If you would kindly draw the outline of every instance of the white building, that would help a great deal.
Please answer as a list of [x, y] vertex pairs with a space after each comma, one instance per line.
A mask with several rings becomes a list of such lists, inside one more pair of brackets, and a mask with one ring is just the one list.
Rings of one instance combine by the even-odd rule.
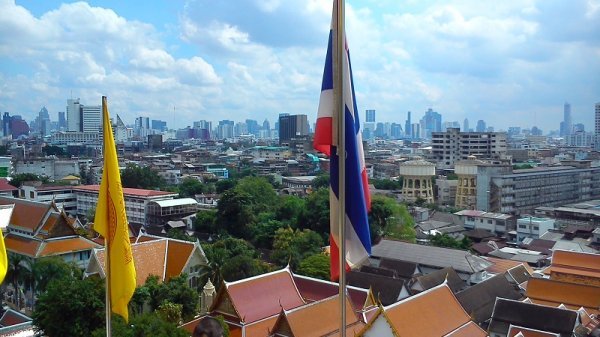
[[99, 104], [98, 106], [82, 106], [82, 128], [80, 131], [92, 133], [98, 133], [101, 131], [102, 121], [102, 108]]
[[42, 202], [51, 202], [53, 201], [58, 208], [63, 210], [70, 215], [76, 215], [77, 211], [77, 200], [72, 186], [36, 186], [33, 184], [29, 184], [25, 183], [20, 187], [19, 196], [24, 199]]
[[507, 134], [502, 132], [460, 132], [460, 128], [450, 128], [445, 132], [432, 132], [432, 152], [433, 158], [436, 162], [436, 166], [440, 169], [446, 169], [453, 168], [455, 163], [460, 160], [465, 160], [472, 156], [482, 158], [501, 159], [506, 155], [507, 147]]
[[27, 173], [48, 177], [49, 179], [58, 180], [66, 176], [71, 175], [80, 176], [80, 166], [83, 164], [88, 164], [89, 160], [73, 160], [59, 159], [52, 157], [47, 158], [40, 158], [25, 160], [15, 161], [14, 165], [16, 174]]
[[503, 234], [515, 229], [516, 224], [515, 217], [511, 215], [498, 213], [494, 213], [475, 210], [463, 210], [453, 214], [459, 216], [466, 229], [482, 229], [499, 234]]
[[67, 130], [77, 132], [81, 130], [81, 105], [79, 99], [68, 99], [66, 108], [67, 114]]
[[542, 235], [550, 230], [555, 228], [555, 219], [537, 217], [527, 216], [528, 217], [519, 218], [517, 221], [517, 238], [518, 242], [522, 242], [526, 238], [538, 238]]
[[50, 142], [54, 145], [84, 144], [100, 144], [100, 134], [98, 131], [94, 132], [72, 132], [57, 132], [52, 134]]

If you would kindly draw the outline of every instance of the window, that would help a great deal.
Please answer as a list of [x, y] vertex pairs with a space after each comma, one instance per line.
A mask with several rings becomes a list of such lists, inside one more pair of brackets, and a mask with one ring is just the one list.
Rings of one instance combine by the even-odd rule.
[[493, 221], [488, 219], [488, 224], [492, 224], [493, 222]]
[[533, 229], [535, 230], [539, 230], [539, 226], [534, 226]]
[[521, 225], [521, 223], [518, 227], [521, 229], [524, 229], [528, 227], [525, 225]]

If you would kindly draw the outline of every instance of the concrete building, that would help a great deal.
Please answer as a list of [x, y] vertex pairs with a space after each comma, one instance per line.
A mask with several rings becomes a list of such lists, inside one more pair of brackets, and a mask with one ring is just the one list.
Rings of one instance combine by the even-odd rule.
[[94, 132], [82, 132], [74, 131], [72, 132], [57, 132], [52, 134], [50, 140], [51, 144], [56, 145], [84, 144], [89, 145], [100, 144], [100, 134], [98, 131]]
[[483, 229], [499, 235], [503, 235], [516, 228], [516, 218], [513, 216], [508, 214], [494, 213], [475, 210], [463, 210], [453, 214], [460, 216], [459, 217], [464, 224], [465, 229]]
[[95, 106], [82, 106], [82, 111], [81, 130], [78, 130], [84, 133], [99, 133], [103, 130], [101, 129], [102, 125], [102, 107], [99, 105]]
[[473, 156], [471, 156], [466, 160], [458, 161], [455, 165], [455, 173], [458, 177], [457, 189], [456, 190], [455, 207], [461, 209], [473, 209], [476, 205], [477, 193], [477, 166], [485, 163], [477, 159]]
[[404, 162], [400, 164], [400, 174], [403, 178], [402, 196], [404, 200], [413, 202], [420, 198], [424, 199], [428, 203], [434, 203], [433, 186], [433, 178], [435, 175], [435, 164], [424, 160], [418, 157], [416, 159]]
[[85, 164], [89, 164], [89, 160], [77, 160], [59, 159], [50, 157], [48, 158], [40, 158], [24, 160], [19, 160], [14, 162], [14, 169], [16, 174], [27, 173], [35, 174], [35, 175], [47, 177], [52, 180], [59, 180], [66, 176], [71, 175], [80, 176], [80, 165]]
[[69, 215], [75, 216], [77, 213], [77, 200], [72, 186], [43, 186], [38, 182], [34, 183], [25, 183], [20, 187], [19, 196], [23, 199], [47, 203], [54, 202], [57, 208], [62, 210]]
[[78, 99], [68, 99], [66, 108], [67, 116], [67, 131], [72, 131], [77, 132], [81, 131], [81, 106], [80, 102], [78, 97]]
[[535, 217], [531, 216], [520, 218], [517, 221], [517, 241], [520, 242], [527, 238], [537, 239], [542, 235], [550, 230], [555, 228], [555, 220], [548, 218]]
[[445, 132], [436, 132], [432, 133], [432, 159], [436, 161], [436, 165], [438, 169], [448, 169], [453, 168], [455, 163], [460, 160], [468, 159], [469, 156], [475, 156], [479, 158], [492, 159], [500, 159], [505, 157], [507, 149], [507, 137], [506, 133], [500, 132], [460, 132], [460, 128], [450, 128]]
[[307, 115], [302, 114], [298, 115], [280, 114], [279, 119], [279, 143], [281, 144], [288, 143], [291, 139], [298, 138], [302, 138], [308, 136], [308, 126]]
[[458, 180], [447, 179], [445, 176], [438, 176], [435, 181], [436, 191], [436, 202], [438, 205], [445, 206], [454, 205], [456, 199]]
[[596, 135], [600, 135], [600, 102], [599, 102], [595, 104], [595, 133]]

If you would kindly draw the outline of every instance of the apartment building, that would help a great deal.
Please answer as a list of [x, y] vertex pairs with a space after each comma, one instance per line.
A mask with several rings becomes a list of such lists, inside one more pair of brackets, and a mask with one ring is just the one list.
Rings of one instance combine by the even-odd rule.
[[515, 229], [516, 225], [516, 218], [511, 215], [498, 213], [494, 213], [475, 210], [463, 210], [453, 214], [459, 216], [466, 229], [482, 229], [497, 233], [497, 234], [501, 235]]
[[470, 156], [476, 156], [477, 158], [496, 159], [501, 159], [506, 156], [507, 148], [507, 134], [503, 132], [460, 132], [460, 128], [448, 128], [446, 132], [432, 132], [432, 160], [434, 160], [438, 169], [449, 169], [453, 168], [455, 163], [460, 160], [466, 160]]
[[517, 219], [517, 238], [518, 242], [522, 242], [525, 238], [537, 239], [542, 235], [550, 230], [555, 228], [555, 220], [547, 218], [528, 216]]

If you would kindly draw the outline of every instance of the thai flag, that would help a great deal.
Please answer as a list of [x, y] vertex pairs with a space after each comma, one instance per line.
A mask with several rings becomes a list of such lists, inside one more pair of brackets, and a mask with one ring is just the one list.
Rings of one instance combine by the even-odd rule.
[[[346, 39], [344, 35], [345, 49], [343, 56], [343, 79], [344, 83], [343, 98], [345, 109], [346, 181], [345, 180], [346, 202], [346, 269], [353, 268], [366, 260], [371, 252], [371, 244], [367, 212], [370, 208], [370, 197], [358, 114], [356, 105], [349, 52]], [[334, 8], [323, 77], [314, 141], [314, 148], [330, 157], [331, 164], [330, 181], [330, 233], [331, 279], [335, 281], [339, 278], [339, 223], [338, 219], [339, 197], [338, 179], [339, 173], [339, 159], [336, 147], [334, 116], [335, 112], [334, 99], [333, 67], [334, 31], [336, 25]]]

